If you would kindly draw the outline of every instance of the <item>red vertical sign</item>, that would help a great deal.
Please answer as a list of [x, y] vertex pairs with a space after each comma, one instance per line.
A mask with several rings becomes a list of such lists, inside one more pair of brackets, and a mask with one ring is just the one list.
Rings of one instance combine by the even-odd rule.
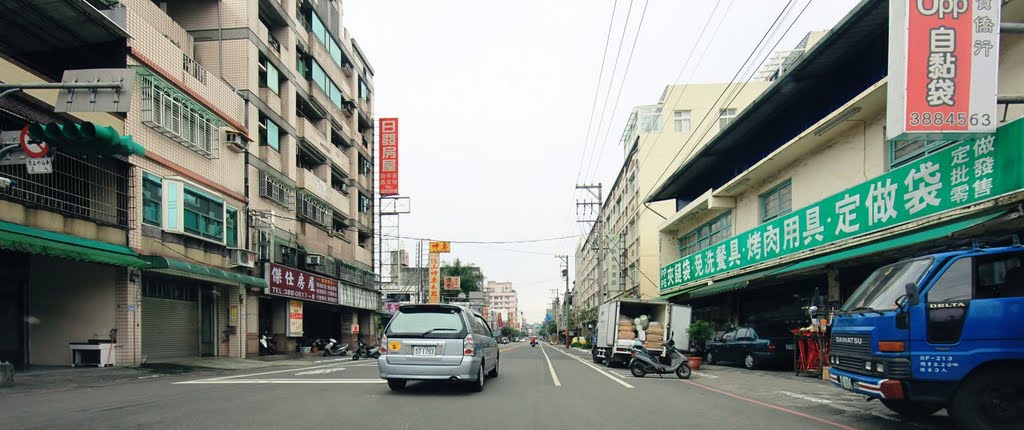
[[[940, 130], [964, 130], [968, 128], [972, 69], [973, 39], [970, 0], [934, 0], [930, 2], [915, 2], [909, 8], [907, 40], [907, 131]], [[931, 8], [920, 8], [931, 2]]]
[[379, 149], [379, 173], [378, 177], [379, 189], [379, 195], [384, 196], [399, 195], [398, 186], [398, 118], [380, 118]]

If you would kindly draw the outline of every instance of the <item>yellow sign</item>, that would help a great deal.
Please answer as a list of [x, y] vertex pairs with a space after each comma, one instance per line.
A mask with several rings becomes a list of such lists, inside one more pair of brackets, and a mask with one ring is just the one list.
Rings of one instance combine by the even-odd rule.
[[429, 244], [429, 253], [450, 253], [450, 242], [446, 241], [431, 241]]
[[229, 325], [238, 325], [239, 321], [239, 305], [233, 305], [235, 304], [229, 306]]
[[401, 344], [397, 341], [393, 341], [389, 343], [388, 347], [390, 351], [392, 351], [396, 352], [400, 350], [401, 346]]
[[439, 254], [433, 252], [429, 254], [429, 284], [428, 303], [432, 304], [436, 304], [440, 303], [440, 289], [439, 291], [440, 283], [440, 261]]

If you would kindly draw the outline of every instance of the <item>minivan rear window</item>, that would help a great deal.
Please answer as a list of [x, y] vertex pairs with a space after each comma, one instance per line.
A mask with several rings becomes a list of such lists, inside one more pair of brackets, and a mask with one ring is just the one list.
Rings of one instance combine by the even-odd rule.
[[434, 308], [430, 309], [404, 309], [397, 313], [388, 326], [385, 335], [389, 337], [416, 338], [461, 338], [466, 336], [467, 332], [460, 311], [456, 309]]

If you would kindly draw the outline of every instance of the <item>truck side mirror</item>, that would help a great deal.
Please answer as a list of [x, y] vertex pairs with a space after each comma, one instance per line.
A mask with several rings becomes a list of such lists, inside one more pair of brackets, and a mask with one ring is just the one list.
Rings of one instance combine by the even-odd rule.
[[905, 285], [906, 301], [907, 306], [914, 306], [920, 303], [920, 294], [918, 289], [915, 283], [911, 282]]

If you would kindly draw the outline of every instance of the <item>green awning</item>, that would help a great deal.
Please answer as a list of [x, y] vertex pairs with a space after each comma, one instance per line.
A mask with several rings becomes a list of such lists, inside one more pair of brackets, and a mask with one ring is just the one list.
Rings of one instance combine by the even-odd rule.
[[141, 256], [150, 265], [142, 270], [161, 273], [222, 284], [236, 284], [264, 288], [268, 285], [265, 279], [234, 272], [219, 269], [201, 264], [188, 262], [171, 258], [156, 256]]
[[689, 298], [697, 298], [710, 296], [730, 291], [738, 290], [744, 288], [749, 285], [750, 281], [771, 275], [785, 269], [775, 268], [751, 273], [733, 278], [713, 283], [714, 284], [703, 286], [702, 288], [691, 290]]
[[821, 256], [800, 262], [773, 273], [776, 275], [821, 266], [835, 262], [859, 257], [939, 239], [961, 230], [989, 221], [1004, 214], [1004, 212], [998, 212], [969, 218], [959, 221], [877, 242]]
[[56, 257], [88, 262], [129, 267], [146, 267], [146, 262], [140, 259], [138, 255], [128, 247], [95, 240], [86, 239], [62, 233], [53, 232], [6, 222], [0, 222], [0, 248], [15, 251]]

